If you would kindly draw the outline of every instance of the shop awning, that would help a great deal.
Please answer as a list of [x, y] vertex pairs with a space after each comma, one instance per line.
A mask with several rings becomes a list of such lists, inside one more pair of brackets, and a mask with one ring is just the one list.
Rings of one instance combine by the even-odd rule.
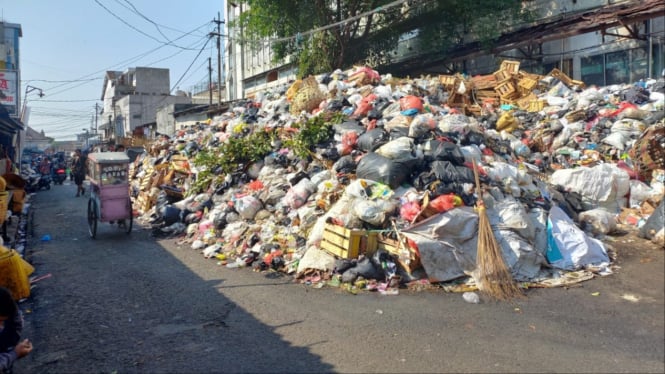
[[0, 132], [12, 134], [16, 133], [24, 129], [23, 124], [20, 122], [9, 116], [9, 114], [5, 107], [0, 103]]

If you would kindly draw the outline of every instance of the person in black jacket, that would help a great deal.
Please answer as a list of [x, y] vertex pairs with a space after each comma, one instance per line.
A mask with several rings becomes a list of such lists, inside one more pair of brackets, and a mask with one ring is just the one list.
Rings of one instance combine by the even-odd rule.
[[84, 194], [85, 190], [83, 186], [83, 182], [85, 178], [86, 172], [86, 157], [82, 153], [80, 149], [76, 149], [75, 154], [72, 160], [72, 173], [74, 177], [74, 181], [77, 186], [77, 190], [76, 197]]
[[9, 290], [0, 286], [0, 372], [5, 373], [10, 373], [13, 365], [16, 360], [29, 354], [32, 350], [32, 343], [27, 339], [21, 340], [21, 333], [23, 329], [23, 317]]

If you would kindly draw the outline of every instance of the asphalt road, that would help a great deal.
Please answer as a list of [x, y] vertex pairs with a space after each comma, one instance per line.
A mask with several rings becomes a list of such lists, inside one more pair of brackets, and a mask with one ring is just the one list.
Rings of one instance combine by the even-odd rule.
[[[316, 289], [296, 283], [288, 276], [221, 267], [188, 246], [177, 246], [177, 241], [151, 238], [150, 231], [136, 225], [130, 235], [107, 223], [100, 223], [96, 241], [87, 237], [86, 198], [74, 198], [75, 186], [67, 184], [34, 194], [31, 199], [32, 225], [26, 256], [43, 278], [34, 284], [31, 297], [20, 304], [26, 318], [25, 336], [34, 341], [34, 353], [16, 363], [14, 373], [260, 373], [333, 372], [346, 373], [557, 372], [609, 372], [660, 373], [665, 372], [664, 250], [629, 236], [616, 237], [614, 243], [620, 268], [614, 275], [594, 279], [567, 288], [531, 289], [524, 299], [508, 303], [467, 304], [460, 295], [439, 290], [415, 291], [402, 290], [397, 297], [370, 293], [351, 294], [336, 288]], [[49, 234], [51, 241], [40, 240]]]

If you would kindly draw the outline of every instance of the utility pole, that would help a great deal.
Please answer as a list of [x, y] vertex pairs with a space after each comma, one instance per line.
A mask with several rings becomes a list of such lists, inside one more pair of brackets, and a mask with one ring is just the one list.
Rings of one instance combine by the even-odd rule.
[[211, 59], [209, 56], [208, 61], [209, 80], [209, 105], [212, 106], [212, 74]]
[[95, 135], [97, 135], [98, 123], [98, 114], [99, 112], [98, 103], [95, 103], [95, 114], [94, 131]]
[[217, 62], [218, 78], [217, 85], [218, 103], [221, 107], [221, 98], [222, 74], [221, 51], [221, 40], [220, 42], [221, 34], [221, 24], [226, 22], [221, 20], [221, 16], [219, 12], [218, 13], [217, 19], [212, 20], [217, 24], [217, 35], [216, 33], [217, 38], [216, 42], [217, 50], [217, 55], [218, 59]]

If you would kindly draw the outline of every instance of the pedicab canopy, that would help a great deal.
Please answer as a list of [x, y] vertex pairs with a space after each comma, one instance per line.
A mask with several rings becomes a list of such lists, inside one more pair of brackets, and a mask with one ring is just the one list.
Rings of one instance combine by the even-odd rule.
[[87, 160], [88, 166], [88, 175], [90, 179], [104, 185], [128, 184], [128, 171], [129, 157], [123, 152], [103, 152], [101, 153], [90, 153]]

